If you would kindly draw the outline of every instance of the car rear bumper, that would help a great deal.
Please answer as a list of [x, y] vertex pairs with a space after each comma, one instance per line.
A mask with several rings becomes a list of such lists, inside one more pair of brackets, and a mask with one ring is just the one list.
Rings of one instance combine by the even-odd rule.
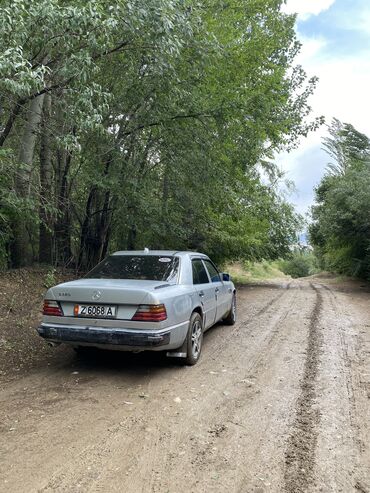
[[75, 346], [92, 346], [112, 349], [132, 351], [149, 350], [171, 350], [180, 347], [183, 343], [187, 334], [188, 322], [163, 329], [156, 329], [146, 330], [138, 329], [116, 328], [94, 327], [87, 326], [43, 323], [37, 329], [39, 335], [50, 342], [59, 343], [66, 343]]

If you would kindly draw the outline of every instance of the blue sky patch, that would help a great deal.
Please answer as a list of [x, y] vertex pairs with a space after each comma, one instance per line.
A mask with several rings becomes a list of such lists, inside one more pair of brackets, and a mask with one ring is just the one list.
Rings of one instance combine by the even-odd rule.
[[354, 52], [368, 52], [370, 45], [370, 25], [368, 31], [362, 28], [361, 23], [365, 23], [366, 19], [361, 16], [361, 12], [368, 12], [370, 22], [370, 2], [363, 0], [336, 0], [334, 4], [328, 9], [316, 16], [312, 15], [306, 20], [298, 20], [298, 32], [305, 37], [326, 39], [327, 43], [322, 53], [323, 56], [329, 56], [334, 53], [337, 56], [352, 56]]

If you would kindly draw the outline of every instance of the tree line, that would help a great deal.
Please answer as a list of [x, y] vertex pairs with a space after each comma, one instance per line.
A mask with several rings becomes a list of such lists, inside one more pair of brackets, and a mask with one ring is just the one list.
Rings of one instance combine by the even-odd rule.
[[312, 211], [313, 222], [310, 227], [310, 238], [315, 247], [315, 252], [319, 259], [321, 268], [348, 275], [361, 277], [370, 280], [370, 138], [355, 129], [351, 124], [334, 119], [329, 128], [329, 136], [324, 139], [324, 147], [332, 159], [331, 163], [327, 166], [327, 171], [316, 190], [316, 203]]
[[85, 270], [96, 264], [109, 250], [144, 248], [198, 249], [207, 252], [218, 260], [237, 258], [276, 258], [287, 253], [299, 221], [291, 206], [281, 197], [277, 185], [282, 176], [272, 161], [275, 152], [294, 147], [299, 137], [316, 128], [320, 121], [308, 119], [310, 110], [308, 99], [316, 84], [316, 78], [308, 79], [302, 68], [293, 64], [300, 47], [294, 31], [295, 17], [281, 13], [281, 0], [233, 0], [217, 2], [186, 0], [117, 0], [113, 2], [102, 0], [2, 0], [0, 9], [0, 264], [4, 267], [17, 267], [37, 262], [74, 267]]

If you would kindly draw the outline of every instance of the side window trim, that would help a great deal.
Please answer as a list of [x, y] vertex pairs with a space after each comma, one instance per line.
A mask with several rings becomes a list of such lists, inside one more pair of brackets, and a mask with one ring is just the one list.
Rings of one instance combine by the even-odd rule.
[[203, 258], [200, 259], [205, 270], [208, 278], [208, 282], [211, 284], [212, 283], [212, 279], [211, 278], [208, 270]]
[[197, 260], [192, 258], [191, 260], [192, 272], [192, 283], [193, 285], [197, 285], [199, 283], [195, 282], [195, 273], [196, 273], [199, 280], [199, 276], [197, 272], [196, 272], [194, 260]]

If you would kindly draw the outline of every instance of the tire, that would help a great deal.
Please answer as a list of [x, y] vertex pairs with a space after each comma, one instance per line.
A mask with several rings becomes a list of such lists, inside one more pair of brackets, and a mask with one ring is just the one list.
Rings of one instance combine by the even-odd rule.
[[234, 292], [232, 299], [232, 303], [231, 308], [228, 314], [223, 320], [225, 324], [230, 325], [234, 325], [236, 322], [236, 296]]
[[190, 366], [194, 365], [199, 361], [201, 354], [203, 343], [203, 322], [202, 318], [198, 312], [194, 312], [190, 319], [188, 332], [186, 341], [187, 357], [183, 360], [185, 364]]
[[97, 348], [90, 346], [74, 346], [73, 349], [78, 356], [82, 358], [84, 357], [88, 357], [90, 355], [95, 351], [93, 350], [97, 351]]

